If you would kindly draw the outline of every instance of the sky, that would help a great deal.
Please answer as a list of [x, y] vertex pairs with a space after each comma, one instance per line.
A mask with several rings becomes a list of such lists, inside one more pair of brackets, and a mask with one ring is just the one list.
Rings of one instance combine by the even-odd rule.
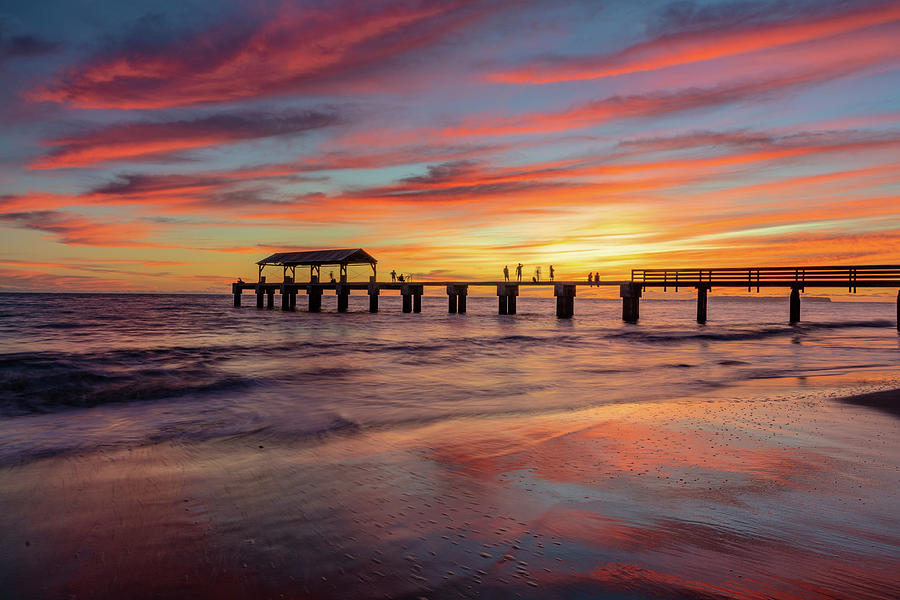
[[[497, 279], [504, 264], [555, 267], [558, 279], [584, 278], [590, 269], [607, 278], [624, 278], [632, 268], [900, 263], [900, 1], [547, 1], [343, 2], [4, 0], [0, 10], [0, 291], [226, 291], [235, 277], [256, 280], [255, 262], [276, 250], [363, 247], [378, 259], [382, 275], [393, 269], [420, 279]], [[350, 279], [367, 279], [368, 271], [359, 267]]]

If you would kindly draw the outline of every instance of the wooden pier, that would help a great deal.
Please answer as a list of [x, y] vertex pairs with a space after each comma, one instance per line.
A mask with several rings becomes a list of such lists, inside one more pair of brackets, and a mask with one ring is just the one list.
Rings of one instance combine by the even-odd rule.
[[[381, 292], [387, 290], [400, 291], [403, 313], [420, 313], [422, 308], [421, 300], [426, 287], [444, 288], [448, 298], [448, 313], [466, 314], [469, 288], [494, 288], [498, 299], [498, 314], [516, 315], [518, 293], [522, 287], [552, 287], [556, 302], [556, 317], [572, 318], [578, 286], [618, 287], [622, 301], [622, 320], [636, 324], [640, 316], [640, 300], [646, 288], [679, 289], [684, 287], [697, 289], [697, 323], [706, 323], [708, 314], [708, 294], [714, 288], [745, 288], [758, 292], [763, 288], [782, 288], [789, 291], [789, 323], [800, 322], [801, 293], [808, 288], [845, 288], [853, 294], [860, 288], [897, 288], [897, 326], [900, 331], [900, 265], [723, 268], [713, 269], [634, 269], [630, 280], [568, 281], [439, 281], [413, 282], [403, 281], [377, 282], [375, 259], [360, 249], [348, 249], [275, 254], [259, 262], [259, 280], [255, 283], [239, 281], [231, 284], [235, 307], [241, 307], [243, 291], [250, 291], [256, 295], [256, 308], [274, 309], [274, 293], [280, 294], [282, 310], [296, 310], [298, 293], [308, 296], [308, 312], [321, 312], [323, 293], [335, 292], [338, 312], [347, 312], [351, 292], [365, 292], [369, 297], [369, 312], [378, 312]], [[347, 276], [348, 264], [368, 264], [373, 273], [368, 282], [349, 282]], [[268, 283], [262, 273], [266, 265], [282, 266], [283, 281]], [[341, 278], [326, 282], [319, 281], [322, 265], [338, 266]], [[297, 266], [310, 267], [310, 282], [295, 282]]]

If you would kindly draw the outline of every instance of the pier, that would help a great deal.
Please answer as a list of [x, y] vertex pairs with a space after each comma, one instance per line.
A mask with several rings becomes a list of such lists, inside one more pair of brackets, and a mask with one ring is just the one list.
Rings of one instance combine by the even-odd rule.
[[[900, 331], [900, 265], [887, 265], [665, 269], [633, 269], [630, 280], [566, 281], [426, 281], [422, 282], [396, 281], [377, 281], [377, 260], [361, 248], [277, 253], [258, 262], [259, 277], [257, 282], [233, 282], [234, 307], [241, 307], [243, 291], [255, 293], [257, 309], [274, 309], [274, 293], [280, 294], [282, 310], [296, 310], [298, 293], [308, 296], [308, 312], [321, 312], [323, 293], [335, 292], [338, 312], [347, 312], [351, 292], [365, 292], [369, 297], [369, 312], [378, 313], [380, 292], [387, 290], [400, 291], [403, 313], [421, 313], [425, 287], [444, 288], [448, 298], [448, 313], [466, 314], [469, 288], [493, 288], [498, 298], [498, 315], [515, 315], [520, 287], [552, 288], [556, 303], [556, 317], [573, 318], [577, 286], [618, 287], [622, 303], [622, 320], [636, 324], [640, 317], [640, 299], [647, 288], [677, 291], [681, 288], [694, 288], [697, 293], [696, 321], [701, 324], [708, 322], [708, 294], [715, 288], [744, 288], [758, 293], [763, 288], [782, 288], [789, 293], [789, 324], [799, 323], [801, 315], [801, 293], [808, 288], [844, 288], [855, 294], [858, 288], [897, 288], [897, 326]], [[348, 268], [352, 265], [367, 265], [373, 270], [367, 282], [348, 282]], [[262, 271], [268, 265], [282, 268], [282, 282], [268, 282]], [[328, 281], [321, 281], [322, 266], [337, 267], [339, 277], [329, 276]], [[309, 269], [309, 282], [296, 282], [297, 267]]]

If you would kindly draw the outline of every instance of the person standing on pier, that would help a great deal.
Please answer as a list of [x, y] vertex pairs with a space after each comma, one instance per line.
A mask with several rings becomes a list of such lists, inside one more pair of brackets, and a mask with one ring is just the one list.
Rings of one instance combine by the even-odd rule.
[[396, 270], [394, 269], [392, 269], [391, 273], [390, 271], [392, 282], [396, 282], [397, 277], [396, 274]]
[[587, 280], [589, 288], [593, 286], [593, 276], [591, 272], [589, 272]]
[[552, 283], [554, 280], [554, 268], [552, 264], [550, 265], [549, 266], [549, 279]]
[[600, 281], [599, 272], [595, 272], [594, 281], [595, 281], [595, 285], [599, 287], [600, 285]]
[[330, 273], [329, 271], [330, 282], [332, 283], [336, 283], [336, 281], [334, 277], [333, 271], [331, 271]]
[[523, 267], [522, 263], [518, 263], [517, 267], [516, 268], [517, 281], [521, 282], [522, 278], [522, 273]]
[[509, 281], [509, 272], [508, 265], [504, 265], [503, 271], [504, 281]]
[[541, 280], [541, 268], [542, 267], [538, 266], [535, 269], [535, 281], [538, 282]]

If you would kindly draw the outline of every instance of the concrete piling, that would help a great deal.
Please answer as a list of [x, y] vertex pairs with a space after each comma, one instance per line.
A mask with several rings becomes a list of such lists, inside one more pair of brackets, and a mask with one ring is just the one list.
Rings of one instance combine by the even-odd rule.
[[380, 290], [375, 280], [375, 277], [371, 277], [368, 285], [369, 305], [369, 313], [378, 313], [378, 306]]
[[241, 297], [242, 289], [239, 284], [233, 282], [232, 287], [232, 291], [234, 298], [234, 307], [239, 308], [241, 305]]
[[446, 286], [448, 298], [448, 313], [453, 314], [457, 313], [464, 314], [466, 311], [466, 299], [468, 286], [464, 284], [450, 284]]
[[274, 309], [274, 289], [269, 288], [266, 290], [267, 300], [267, 309]]
[[639, 319], [639, 311], [640, 299], [642, 295], [642, 285], [633, 283], [620, 284], [620, 296], [623, 301], [622, 319], [626, 322], [631, 323], [636, 323]]
[[897, 328], [899, 332], [900, 330], [900, 290], [898, 290], [897, 301]]
[[519, 293], [519, 284], [502, 283], [497, 285], [497, 293], [499, 300], [499, 304], [498, 313], [502, 315], [515, 314], [517, 309], [516, 302], [516, 298]]
[[342, 313], [348, 311], [350, 290], [343, 284], [336, 284], [335, 290], [337, 297], [337, 310]]
[[706, 286], [698, 286], [697, 289], [698, 293], [697, 306], [697, 322], [700, 324], [705, 324], [707, 320], [708, 292], [710, 288]]
[[264, 309], [264, 300], [265, 292], [264, 288], [258, 286], [256, 290], [256, 309]]
[[574, 314], [574, 299], [576, 295], [576, 286], [573, 284], [564, 284], [560, 283], [554, 285], [554, 295], [556, 298], [556, 314], [558, 318], [571, 318]]
[[421, 311], [421, 297], [425, 287], [421, 284], [407, 284], [409, 283], [401, 285], [401, 294], [403, 298], [403, 313], [409, 313], [413, 312], [420, 313]]
[[312, 284], [307, 286], [308, 302], [308, 311], [316, 313], [321, 312], [323, 291], [321, 287]]
[[790, 324], [794, 324], [800, 321], [800, 288], [796, 287], [793, 287], [790, 296], [790, 315], [789, 320]]

